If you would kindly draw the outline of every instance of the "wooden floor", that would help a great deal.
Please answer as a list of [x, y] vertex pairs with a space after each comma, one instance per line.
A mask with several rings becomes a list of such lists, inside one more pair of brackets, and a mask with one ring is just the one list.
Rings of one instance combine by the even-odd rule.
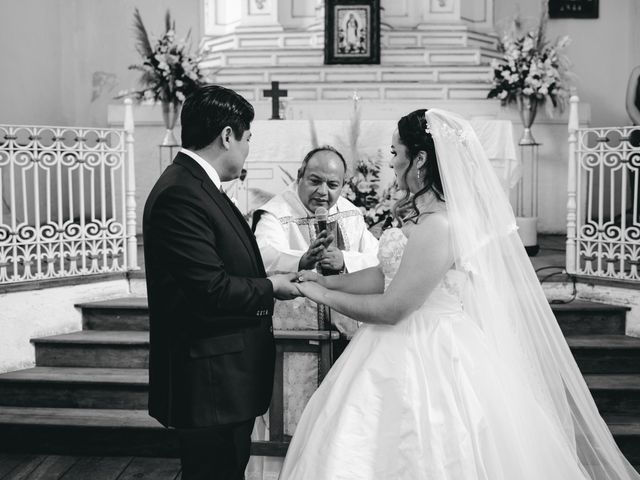
[[181, 480], [180, 460], [171, 458], [117, 457], [99, 457], [77, 456], [10, 454], [0, 454], [0, 480], [168, 480]]

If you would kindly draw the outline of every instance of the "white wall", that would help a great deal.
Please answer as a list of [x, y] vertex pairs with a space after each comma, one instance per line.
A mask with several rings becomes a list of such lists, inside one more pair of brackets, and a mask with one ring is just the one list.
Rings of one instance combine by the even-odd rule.
[[42, 337], [78, 331], [82, 329], [82, 317], [80, 309], [73, 307], [78, 303], [126, 296], [131, 292], [128, 279], [115, 280], [18, 292], [0, 293], [0, 373], [32, 367], [35, 363], [35, 347], [29, 342], [34, 338]]
[[[164, 31], [164, 13], [170, 8], [180, 38], [185, 36], [191, 27], [194, 49], [201, 35], [201, 0], [2, 0], [0, 7], [0, 45], [3, 51], [3, 58], [0, 68], [0, 124], [78, 125], [107, 126], [107, 105], [119, 90], [134, 87], [139, 73], [127, 70], [128, 65], [138, 62], [139, 57], [134, 48], [133, 25], [133, 11], [136, 6], [140, 9], [144, 23], [150, 33], [158, 35]], [[94, 76], [102, 72], [114, 79], [92, 102]]]

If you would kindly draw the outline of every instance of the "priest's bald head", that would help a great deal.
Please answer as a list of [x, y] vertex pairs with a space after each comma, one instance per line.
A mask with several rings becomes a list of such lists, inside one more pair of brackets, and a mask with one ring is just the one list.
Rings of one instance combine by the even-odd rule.
[[309, 211], [314, 212], [319, 207], [323, 207], [329, 210], [339, 199], [346, 180], [346, 162], [341, 153], [331, 146], [323, 146], [314, 149], [307, 153], [298, 171], [297, 182], [297, 190], [300, 200]]

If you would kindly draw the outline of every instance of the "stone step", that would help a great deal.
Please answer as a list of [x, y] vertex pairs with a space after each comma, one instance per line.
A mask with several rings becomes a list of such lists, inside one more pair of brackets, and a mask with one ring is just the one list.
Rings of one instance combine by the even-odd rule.
[[[79, 332], [33, 339], [36, 351], [36, 365], [50, 367], [144, 368], [148, 368], [149, 334], [143, 331], [113, 331], [88, 330]], [[621, 335], [582, 335], [567, 337], [567, 341], [582, 373], [640, 373], [640, 339]], [[274, 334], [276, 339], [282, 339], [293, 334], [301, 336], [302, 332], [276, 330]], [[323, 332], [306, 332], [309, 335]]]
[[636, 374], [588, 374], [583, 376], [587, 384], [602, 416], [616, 416], [635, 417], [640, 418], [640, 375]]
[[[294, 108], [298, 102], [331, 101], [338, 101], [351, 100], [355, 90], [361, 99], [365, 100], [386, 101], [448, 101], [459, 100], [479, 101], [486, 100], [490, 87], [489, 82], [479, 82], [473, 83], [467, 82], [439, 84], [435, 83], [406, 82], [386, 83], [356, 82], [310, 83], [286, 84], [280, 87], [288, 91], [288, 100]], [[248, 84], [233, 84], [233, 89], [252, 102], [265, 99], [263, 92], [270, 84], [257, 85], [253, 83]]]
[[[144, 410], [122, 410], [14, 407], [0, 407], [0, 451], [5, 452], [93, 455], [110, 455], [175, 457], [179, 456], [176, 430], [164, 428]], [[626, 458], [633, 464], [640, 465], [640, 417], [617, 417], [607, 418], [608, 426]], [[273, 442], [253, 442], [252, 455], [284, 456], [288, 443]]]
[[[223, 67], [246, 67], [250, 66], [267, 68], [287, 65], [292, 66], [303, 66], [324, 65], [324, 49], [320, 47], [314, 47], [291, 49], [275, 49], [266, 51], [260, 48], [256, 48], [232, 49], [210, 53], [205, 56], [200, 65], [202, 69], [215, 69]], [[422, 65], [428, 66], [441, 65], [487, 65], [494, 58], [500, 59], [501, 55], [492, 48], [485, 47], [430, 46], [415, 48], [404, 47], [398, 48], [385, 48], [381, 50], [380, 64], [385, 66]]]
[[[113, 455], [167, 457], [179, 457], [179, 452], [176, 430], [164, 428], [159, 422], [149, 416], [146, 410], [131, 410], [19, 407], [0, 407], [0, 451], [6, 452], [89, 455]], [[252, 446], [252, 455], [285, 456], [287, 444], [280, 442], [254, 442]]]
[[[551, 304], [552, 309], [565, 336], [584, 335], [625, 335], [626, 314], [629, 308], [591, 302], [575, 301], [567, 304]], [[84, 330], [113, 330], [117, 331], [134, 330], [148, 330], [148, 306], [146, 297], [136, 297], [131, 296], [96, 302], [77, 303], [76, 307], [82, 308]]]
[[147, 409], [148, 369], [118, 368], [47, 367], [35, 367], [28, 369], [12, 372], [0, 375], [0, 405], [13, 406], [66, 408]]
[[363, 69], [359, 66], [341, 66], [329, 65], [327, 66], [274, 67], [266, 69], [262, 67], [224, 68], [216, 71], [212, 76], [213, 81], [222, 84], [258, 84], [269, 85], [273, 81], [278, 81], [282, 84], [280, 88], [290, 88], [292, 84], [307, 84], [341, 82], [389, 83], [408, 84], [412, 82], [418, 82], [422, 84], [442, 84], [460, 82], [478, 83], [482, 82], [486, 85], [492, 74], [492, 69], [488, 66], [455, 66], [422, 67], [400, 66], [395, 67], [381, 66], [367, 66]]
[[[399, 29], [381, 31], [381, 49], [404, 47], [405, 48], [425, 48], [437, 46], [457, 46], [461, 47], [480, 46], [496, 49], [498, 38], [493, 34], [470, 30], [466, 25], [431, 25], [426, 29]], [[273, 50], [282, 49], [307, 49], [315, 47], [322, 47], [325, 42], [323, 29], [313, 31], [298, 31], [262, 32], [258, 33], [250, 32], [236, 32], [232, 34], [206, 37], [201, 41], [201, 47], [206, 55], [234, 49], [238, 50], [249, 49]]]

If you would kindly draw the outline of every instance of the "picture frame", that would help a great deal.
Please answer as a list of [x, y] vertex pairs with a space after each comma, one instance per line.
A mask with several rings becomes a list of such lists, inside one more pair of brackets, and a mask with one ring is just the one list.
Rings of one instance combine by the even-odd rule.
[[599, 17], [599, 0], [549, 0], [549, 7], [548, 11], [550, 19], [559, 18], [595, 19]]
[[380, 0], [326, 0], [325, 9], [325, 64], [380, 64]]

